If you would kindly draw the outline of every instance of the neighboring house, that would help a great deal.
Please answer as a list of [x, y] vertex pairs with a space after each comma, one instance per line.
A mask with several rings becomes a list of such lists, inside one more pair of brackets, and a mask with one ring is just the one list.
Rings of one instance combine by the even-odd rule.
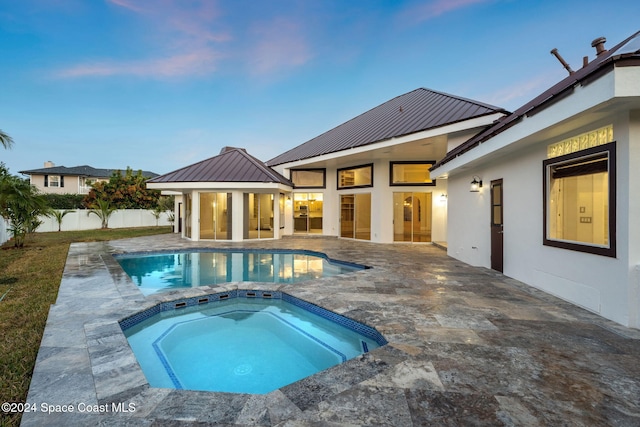
[[[109, 181], [109, 178], [119, 169], [98, 169], [86, 165], [73, 167], [55, 166], [52, 162], [48, 161], [44, 163], [44, 168], [38, 169], [20, 171], [20, 174], [29, 175], [31, 184], [35, 186], [43, 193], [68, 194], [87, 194], [90, 190], [93, 183], [100, 181]], [[148, 171], [142, 171], [142, 175], [147, 178], [152, 178], [159, 175]], [[120, 169], [124, 175], [127, 169]]]
[[[393, 99], [264, 163], [237, 149], [226, 149], [218, 156], [148, 181], [148, 187], [181, 192], [185, 203], [182, 233], [186, 238], [242, 241], [246, 239], [279, 238], [286, 235], [322, 235], [384, 243], [399, 242], [446, 242], [448, 254], [469, 264], [491, 268], [625, 325], [640, 328], [640, 32], [606, 51], [603, 38], [593, 41], [597, 57], [513, 113], [486, 104], [422, 88]], [[535, 311], [521, 316], [540, 316]]]
[[[603, 38], [592, 43], [597, 53], [595, 58], [557, 84], [480, 134], [449, 152], [432, 170], [433, 177], [448, 181], [449, 202], [448, 225], [448, 255], [470, 264], [494, 269], [627, 326], [640, 328], [640, 31], [609, 50], [605, 49]], [[472, 181], [483, 183], [481, 188], [469, 189]], [[522, 316], [537, 316], [532, 312]]]
[[226, 148], [217, 156], [148, 181], [148, 188], [176, 191], [184, 195], [184, 236], [193, 240], [207, 239], [240, 241], [246, 239], [271, 239], [293, 234], [334, 236], [388, 243], [396, 241], [415, 242], [446, 241], [446, 185], [431, 179], [428, 168], [445, 156], [447, 152], [476, 134], [504, 115], [505, 111], [497, 107], [443, 93], [425, 89], [418, 89], [388, 101], [329, 131], [264, 163], [252, 157], [242, 149]]

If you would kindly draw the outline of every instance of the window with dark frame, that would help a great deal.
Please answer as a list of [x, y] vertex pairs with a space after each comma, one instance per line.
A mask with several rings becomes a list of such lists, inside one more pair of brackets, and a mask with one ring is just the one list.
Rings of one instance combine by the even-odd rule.
[[435, 163], [435, 161], [399, 161], [397, 162], [390, 162], [389, 185], [392, 186], [436, 186], [436, 181], [431, 179], [429, 170]]
[[373, 187], [373, 164], [368, 164], [345, 168], [337, 169], [337, 189], [357, 188]]
[[615, 207], [616, 195], [616, 159], [615, 142], [605, 144], [543, 161], [543, 193], [544, 216], [543, 245], [613, 257], [616, 257], [616, 211]]
[[290, 171], [290, 179], [294, 184], [295, 188], [326, 188], [326, 169], [296, 169]]

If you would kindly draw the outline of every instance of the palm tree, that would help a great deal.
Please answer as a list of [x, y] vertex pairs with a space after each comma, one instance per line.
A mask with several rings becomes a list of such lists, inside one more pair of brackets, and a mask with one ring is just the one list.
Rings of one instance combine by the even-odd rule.
[[65, 216], [70, 213], [75, 212], [74, 210], [68, 210], [60, 211], [62, 210], [51, 209], [49, 213], [50, 215], [54, 217], [58, 225], [58, 231], [61, 231], [61, 226], [64, 216]]
[[108, 229], [108, 222], [110, 215], [118, 209], [111, 206], [109, 201], [101, 199], [96, 199], [96, 201], [92, 204], [91, 209], [87, 213], [87, 217], [92, 213], [99, 217], [102, 223], [101, 226], [102, 229]]
[[13, 139], [8, 135], [1, 130], [0, 131], [0, 143], [5, 149], [9, 149], [12, 147], [13, 143]]

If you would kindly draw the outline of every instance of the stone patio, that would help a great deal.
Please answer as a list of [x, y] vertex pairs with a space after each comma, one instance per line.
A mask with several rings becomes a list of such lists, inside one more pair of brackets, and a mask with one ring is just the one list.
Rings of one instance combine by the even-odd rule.
[[[38, 411], [23, 415], [22, 426], [150, 425], [348, 426], [504, 425], [509, 426], [640, 426], [640, 332], [619, 325], [488, 269], [471, 267], [447, 256], [444, 250], [432, 245], [385, 245], [331, 238], [286, 238], [281, 240], [234, 243], [191, 242], [172, 235], [157, 236], [98, 243], [78, 243], [71, 246], [57, 301], [51, 308], [29, 392], [28, 403], [36, 405]], [[128, 315], [164, 301], [238, 288], [280, 290], [377, 328], [390, 344], [359, 357], [265, 395], [234, 394], [150, 388], [117, 322]], [[232, 283], [219, 287], [193, 288], [145, 298], [112, 257], [113, 252], [211, 247], [296, 248], [323, 252], [332, 258], [365, 264], [374, 268], [355, 273], [292, 285]], [[51, 414], [41, 412], [51, 407]]]

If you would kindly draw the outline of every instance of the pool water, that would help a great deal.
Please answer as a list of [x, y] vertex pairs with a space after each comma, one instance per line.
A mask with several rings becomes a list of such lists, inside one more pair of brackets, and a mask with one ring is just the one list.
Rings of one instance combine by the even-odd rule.
[[322, 254], [308, 251], [272, 251], [254, 250], [250, 251], [240, 250], [218, 250], [212, 251], [182, 252], [146, 254], [123, 254], [114, 256], [123, 269], [140, 289], [146, 295], [178, 288], [203, 286], [229, 282], [249, 281], [279, 283], [294, 283], [362, 270], [365, 266], [330, 259]]
[[368, 337], [324, 317], [282, 300], [234, 298], [230, 300], [156, 314], [124, 331], [147, 379], [152, 387], [243, 393], [264, 394], [341, 363], [387, 342], [376, 331], [377, 337]]

